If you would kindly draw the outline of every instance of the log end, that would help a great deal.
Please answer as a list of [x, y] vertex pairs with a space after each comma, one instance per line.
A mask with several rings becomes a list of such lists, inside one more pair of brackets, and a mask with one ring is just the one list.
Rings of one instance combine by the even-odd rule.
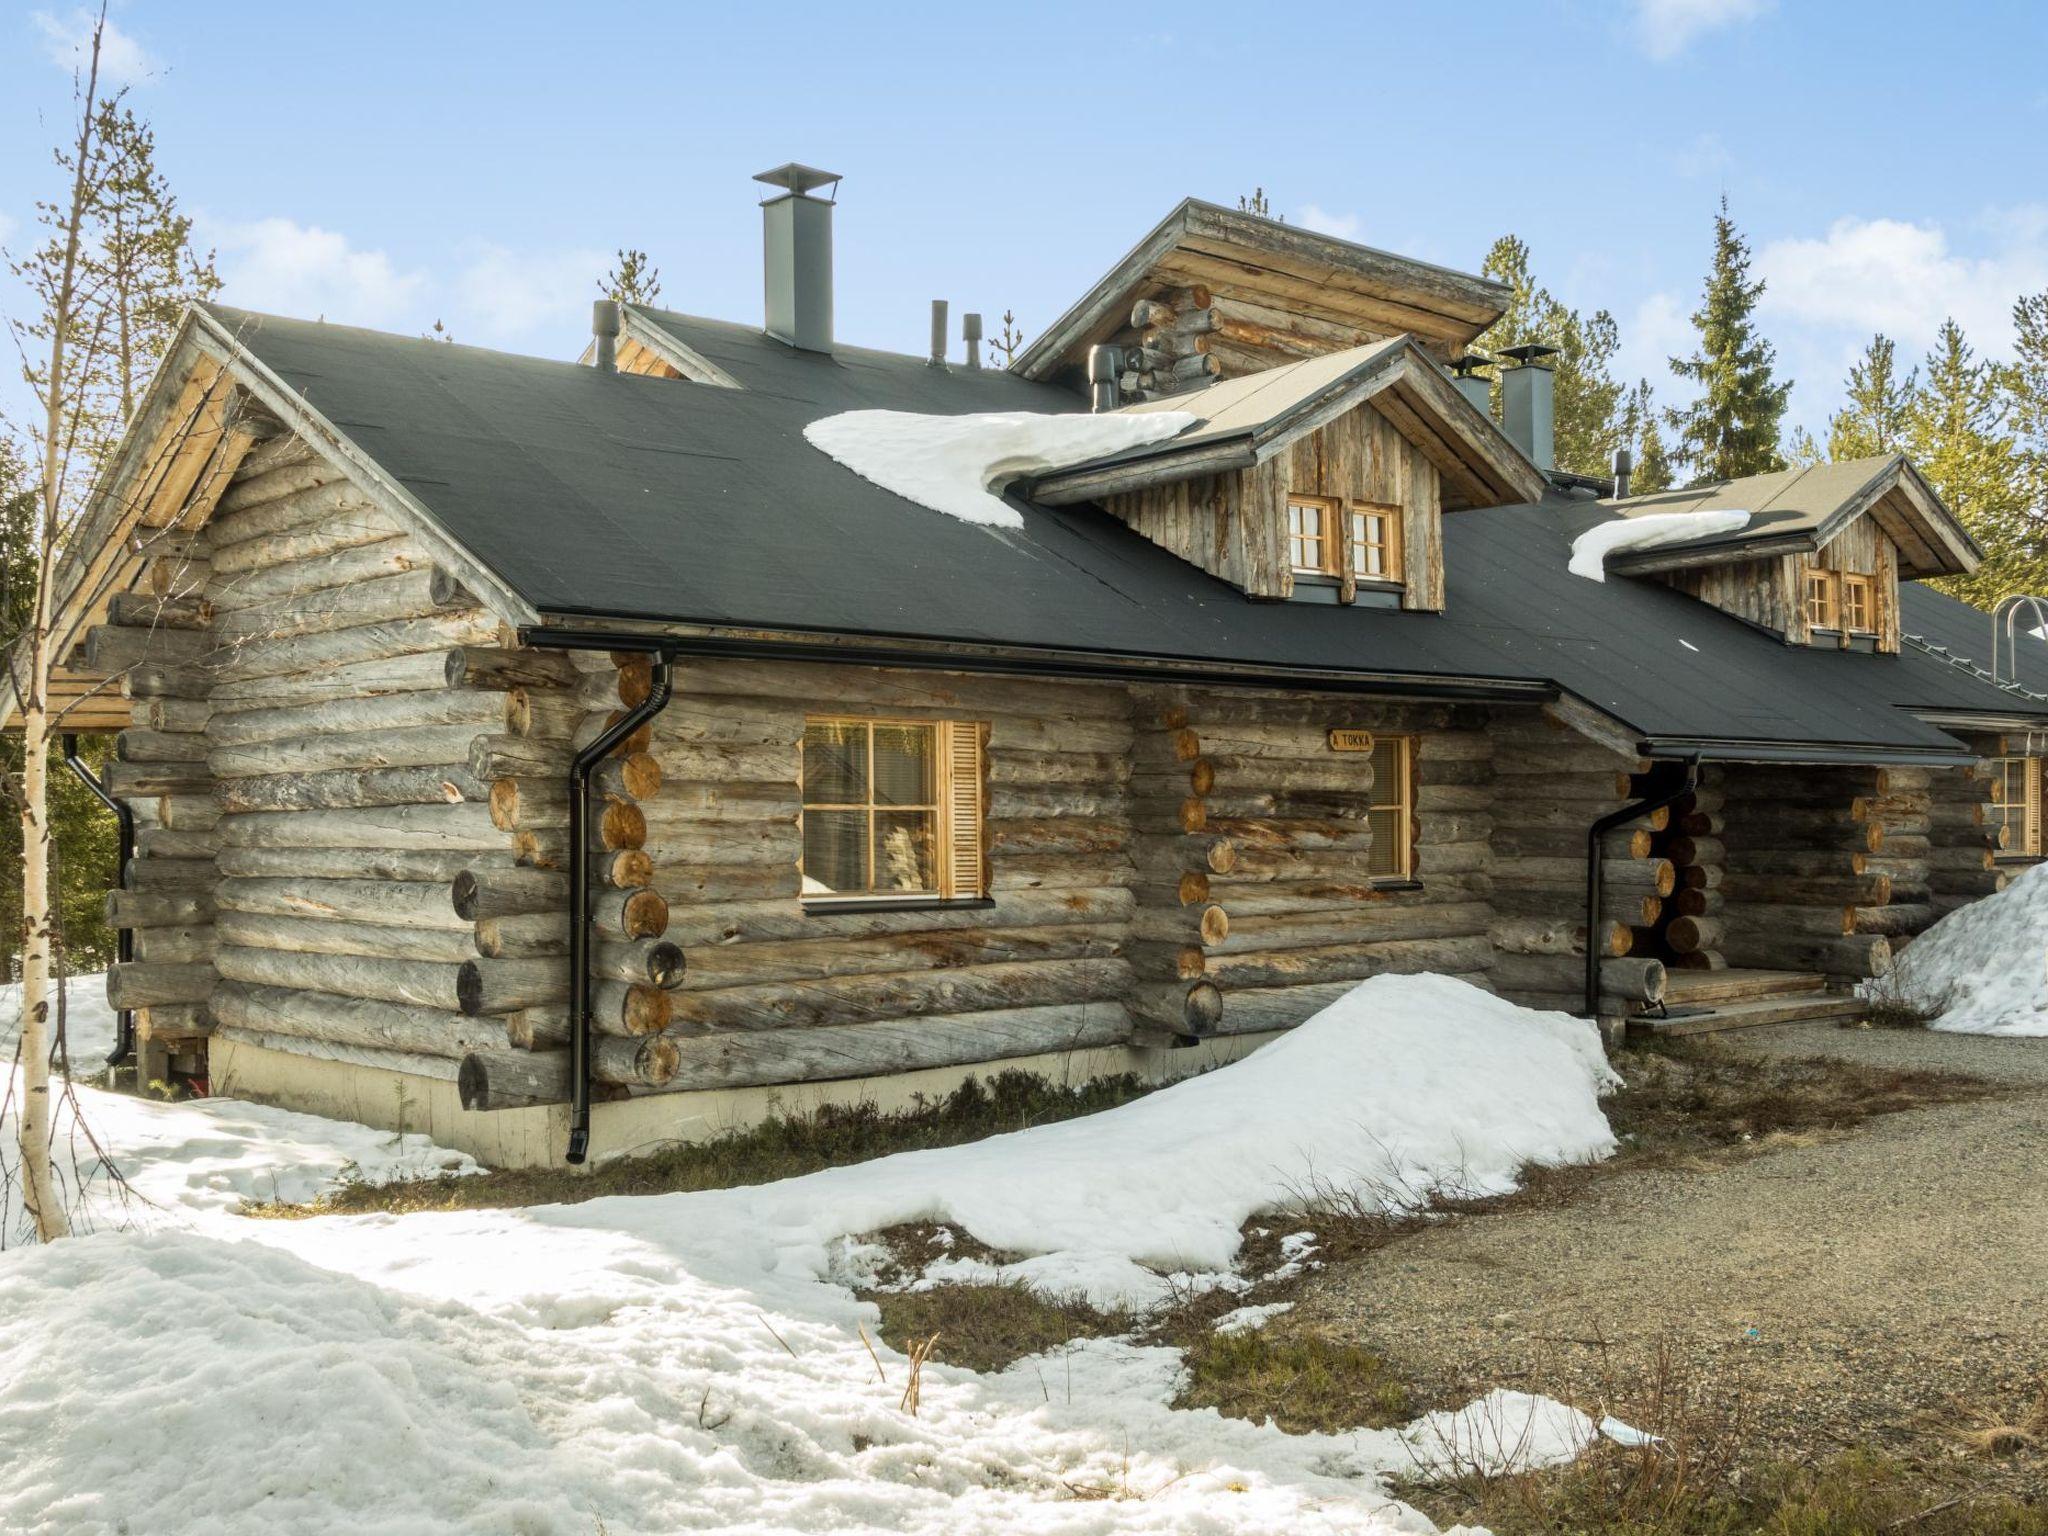
[[1199, 1036], [1213, 1033], [1221, 1022], [1223, 1008], [1223, 993], [1213, 982], [1204, 979], [1194, 982], [1186, 992], [1183, 1009], [1183, 1019], [1190, 1033]]

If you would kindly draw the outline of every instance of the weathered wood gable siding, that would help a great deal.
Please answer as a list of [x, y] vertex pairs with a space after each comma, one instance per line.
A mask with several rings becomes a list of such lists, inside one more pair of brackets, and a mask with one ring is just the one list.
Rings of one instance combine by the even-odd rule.
[[1814, 569], [1873, 576], [1876, 611], [1874, 627], [1878, 651], [1896, 654], [1900, 645], [1897, 546], [1869, 516], [1858, 517], [1817, 552], [1737, 560], [1665, 573], [1662, 579], [1681, 592], [1782, 636], [1788, 643], [1804, 645], [1814, 641], [1805, 604], [1805, 576]]
[[[1226, 1035], [1284, 1028], [1301, 1022], [1362, 979], [1383, 973], [1437, 971], [1485, 984], [1492, 958], [1486, 869], [1493, 750], [1481, 708], [1210, 691], [1159, 690], [1138, 695], [1132, 812], [1138, 839], [1134, 1009], [1143, 1023], [1168, 1033], [1195, 1027]], [[1333, 727], [1414, 736], [1416, 885], [1407, 889], [1376, 888], [1370, 875], [1372, 768], [1368, 755], [1330, 750]]]
[[[1127, 799], [1131, 730], [1126, 692], [1116, 687], [788, 663], [702, 661], [676, 665], [674, 702], [655, 720], [649, 751], [660, 766], [660, 790], [643, 803], [653, 884], [671, 909], [667, 936], [688, 962], [669, 1028], [681, 1057], [672, 1089], [838, 1078], [1103, 1045], [1128, 1038], [1131, 841]], [[991, 902], [891, 912], [804, 907], [800, 899], [800, 739], [810, 714], [986, 722], [986, 842]]]
[[[1834, 538], [1802, 563], [1797, 578], [1802, 592], [1805, 572], [1812, 569], [1872, 576], [1876, 611], [1873, 624], [1879, 652], [1896, 655], [1900, 647], [1900, 617], [1898, 587], [1898, 553], [1895, 544], [1867, 515], [1854, 520]], [[1803, 626], [1804, 604], [1800, 605]]]
[[[1403, 608], [1438, 611], [1444, 602], [1440, 475], [1435, 465], [1384, 416], [1366, 404], [1307, 435], [1251, 469], [1209, 476], [1109, 497], [1104, 507], [1146, 538], [1255, 597], [1287, 598], [1294, 590], [1287, 539], [1286, 500], [1292, 493], [1402, 507]], [[1340, 516], [1341, 566], [1348, 571], [1349, 516]], [[1343, 577], [1343, 600], [1352, 600], [1349, 575]]]

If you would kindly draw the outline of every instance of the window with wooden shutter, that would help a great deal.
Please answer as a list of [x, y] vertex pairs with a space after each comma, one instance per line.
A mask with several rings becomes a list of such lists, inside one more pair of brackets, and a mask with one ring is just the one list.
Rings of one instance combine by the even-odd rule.
[[1372, 836], [1367, 870], [1375, 881], [1405, 881], [1413, 878], [1413, 738], [1401, 736], [1375, 736], [1371, 756], [1373, 779], [1368, 815]]
[[1824, 570], [1809, 570], [1805, 576], [1805, 604], [1808, 627], [1814, 629], [1834, 629], [1837, 624], [1837, 582], [1836, 573]]
[[1844, 573], [1841, 577], [1841, 627], [1852, 632], [1871, 634], [1875, 629], [1874, 578], [1868, 575]]
[[813, 716], [806, 721], [801, 756], [802, 898], [809, 904], [860, 900], [977, 899], [985, 893], [983, 869], [983, 728], [980, 724]]
[[2008, 857], [2040, 857], [2043, 851], [2042, 814], [2043, 763], [2039, 758], [2009, 757], [1996, 761], [1993, 782], [1993, 801], [1990, 810], [1991, 820], [2005, 827], [2006, 837], [2001, 853]]
[[1288, 543], [1291, 568], [1296, 574], [1317, 575], [1337, 574], [1337, 502], [1329, 498], [1295, 495], [1288, 499]]
[[1400, 537], [1402, 510], [1399, 506], [1357, 502], [1351, 507], [1351, 566], [1353, 575], [1360, 580], [1398, 582], [1403, 578]]

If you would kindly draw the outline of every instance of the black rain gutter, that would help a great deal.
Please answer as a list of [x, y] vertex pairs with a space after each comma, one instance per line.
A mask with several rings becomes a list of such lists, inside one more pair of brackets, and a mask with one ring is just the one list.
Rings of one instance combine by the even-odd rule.
[[[132, 810], [126, 803], [112, 796], [101, 779], [95, 776], [79, 755], [77, 734], [65, 733], [61, 738], [63, 759], [92, 794], [116, 817], [118, 828], [117, 888], [124, 888], [135, 845], [135, 823]], [[132, 1056], [135, 1048], [135, 1021], [133, 1010], [123, 1009], [117, 1013], [117, 1032], [114, 1050], [106, 1059], [106, 1066], [116, 1066]], [[133, 936], [131, 928], [117, 928], [116, 962], [127, 964], [133, 957]]]
[[647, 699], [629, 709], [574, 756], [568, 773], [569, 823], [568, 849], [571, 921], [569, 938], [570, 998], [570, 1126], [565, 1158], [572, 1166], [585, 1163], [589, 1150], [592, 1089], [592, 988], [589, 955], [593, 916], [590, 877], [590, 777], [595, 769], [617, 746], [666, 707], [672, 693], [671, 650], [667, 644], [629, 636], [591, 636], [528, 628], [520, 631], [521, 642], [537, 648], [644, 652], [653, 656], [653, 684]]
[[1885, 765], [1943, 767], [1963, 766], [1976, 761], [1975, 755], [1962, 748], [1946, 749], [1934, 746], [1892, 746], [1844, 744], [1806, 744], [1797, 742], [1665, 737], [1639, 742], [1642, 755], [1663, 758], [1702, 758], [1725, 762], [1772, 763], [1824, 766], [1878, 766]]
[[1700, 758], [1696, 754], [1687, 760], [1681, 786], [1669, 792], [1629, 804], [1595, 821], [1588, 831], [1587, 857], [1586, 928], [1584, 989], [1586, 1015], [1597, 1020], [1599, 1013], [1599, 968], [1603, 948], [1595, 941], [1602, 921], [1603, 871], [1603, 845], [1605, 834], [1628, 821], [1660, 811], [1696, 790], [1699, 778]]

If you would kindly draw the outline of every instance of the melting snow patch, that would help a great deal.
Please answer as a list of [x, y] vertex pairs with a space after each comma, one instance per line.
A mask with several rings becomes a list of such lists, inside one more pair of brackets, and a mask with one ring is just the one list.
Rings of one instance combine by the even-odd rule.
[[1918, 937], [1900, 956], [1889, 976], [1860, 984], [1859, 991], [1865, 997], [1895, 997], [1933, 1013], [1930, 1028], [1954, 1032], [2015, 1036], [2048, 1036], [2048, 865], [2038, 865], [2022, 871], [2005, 889], [1952, 911]]
[[1747, 510], [1718, 510], [1648, 514], [1631, 517], [1617, 517], [1584, 530], [1574, 541], [1567, 568], [1573, 574], [1598, 582], [1604, 581], [1604, 564], [1610, 555], [1685, 543], [1745, 527], [1752, 516]]
[[993, 490], [1019, 477], [1071, 466], [1171, 438], [1198, 420], [1191, 412], [1167, 411], [1128, 415], [1009, 412], [943, 416], [881, 410], [859, 410], [823, 418], [807, 426], [804, 436], [813, 446], [863, 478], [910, 501], [968, 523], [1014, 528], [1022, 526], [1022, 516]]
[[1292, 1310], [1295, 1305], [1291, 1301], [1258, 1305], [1248, 1305], [1237, 1308], [1218, 1319], [1214, 1325], [1214, 1332], [1226, 1335], [1261, 1329], [1271, 1320]]

